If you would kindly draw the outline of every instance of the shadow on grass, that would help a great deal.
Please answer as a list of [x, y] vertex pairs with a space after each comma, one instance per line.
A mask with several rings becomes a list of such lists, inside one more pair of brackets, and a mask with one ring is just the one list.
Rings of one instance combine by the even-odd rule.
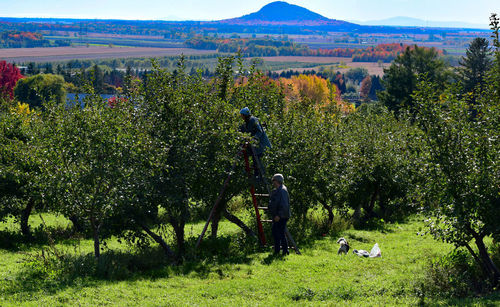
[[[394, 231], [392, 227], [393, 223], [387, 222], [381, 219], [372, 219], [362, 223], [356, 224], [355, 227], [356, 230], [377, 231], [385, 234], [386, 233], [390, 233], [394, 232]], [[408, 221], [397, 221], [397, 222], [401, 223], [405, 223]]]
[[474, 297], [460, 298], [441, 298], [427, 297], [420, 300], [419, 304], [422, 306], [475, 306], [496, 307], [500, 305], [500, 292], [496, 292], [487, 295]]
[[[270, 254], [262, 260], [262, 264], [269, 265], [276, 261], [285, 261], [286, 257], [272, 255], [269, 247], [264, 248], [259, 246], [255, 238], [248, 237], [243, 234], [220, 236], [216, 238], [206, 237], [197, 250], [195, 246], [197, 237], [187, 238], [185, 255], [178, 265], [172, 265], [160, 248], [149, 248], [127, 252], [109, 250], [102, 253], [100, 258], [96, 259], [92, 254], [84, 254], [74, 251], [61, 253], [46, 246], [49, 240], [46, 230], [50, 230], [51, 238], [58, 243], [72, 244], [72, 229], [53, 229], [34, 231], [33, 241], [16, 244], [12, 242], [22, 241], [19, 233], [0, 232], [0, 242], [11, 242], [0, 247], [11, 250], [17, 251], [36, 246], [40, 246], [37, 252], [26, 254], [21, 271], [10, 280], [2, 282], [5, 286], [1, 287], [6, 295], [13, 295], [21, 301], [28, 299], [38, 292], [53, 294], [70, 287], [93, 287], [105, 282], [132, 281], [146, 279], [152, 280], [181, 275], [204, 279], [213, 278], [224, 278], [232, 274], [235, 265], [242, 264], [248, 264], [258, 258], [258, 254], [267, 252]], [[313, 247], [317, 240], [322, 240], [325, 235], [334, 240], [345, 229], [334, 223], [333, 227], [327, 228], [302, 227], [293, 224], [288, 228], [297, 241], [299, 248], [303, 250]], [[267, 239], [271, 238], [268, 233]]]
[[30, 237], [23, 236], [20, 232], [11, 230], [4, 230], [0, 231], [0, 249], [2, 249], [14, 252], [21, 251], [25, 251], [33, 248], [45, 246], [49, 243], [51, 238], [56, 244], [73, 245], [80, 235], [75, 233], [73, 229], [68, 227], [55, 227], [51, 226], [47, 227], [40, 226], [33, 229]]
[[243, 236], [225, 236], [214, 239], [207, 238], [198, 250], [194, 248], [195, 238], [190, 238], [186, 243], [186, 255], [179, 264], [173, 265], [160, 248], [148, 248], [128, 252], [107, 250], [103, 252], [97, 260], [92, 253], [84, 254], [76, 252], [63, 252], [52, 247], [42, 247], [36, 252], [26, 253], [22, 263], [22, 269], [10, 280], [3, 281], [2, 289], [6, 295], [11, 295], [22, 301], [39, 292], [54, 294], [70, 287], [92, 287], [104, 282], [119, 282], [124, 280], [131, 281], [146, 279], [155, 280], [161, 278], [168, 278], [172, 276], [187, 275], [202, 279], [211, 278], [224, 278], [230, 275], [235, 265], [249, 263], [253, 260], [253, 255], [261, 250], [252, 239], [247, 239]]
[[274, 254], [270, 254], [261, 261], [262, 264], [267, 265], [271, 265], [273, 262], [278, 261], [285, 261], [287, 256], [280, 254], [276, 254], [272, 253]]

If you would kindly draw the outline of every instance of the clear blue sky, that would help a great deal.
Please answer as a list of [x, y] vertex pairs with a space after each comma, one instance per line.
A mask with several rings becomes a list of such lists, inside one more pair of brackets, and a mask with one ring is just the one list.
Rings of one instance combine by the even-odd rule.
[[[236, 17], [256, 11], [266, 4], [272, 2], [268, 0], [241, 1], [235, 0], [90, 0], [0, 0], [0, 17], [65, 17], [69, 18], [126, 19], [191, 20], [215, 20]], [[500, 13], [500, 0], [494, 0], [329, 0], [291, 0], [287, 3], [299, 5], [332, 19], [351, 20], [376, 20], [399, 16], [411, 17], [431, 21], [459, 21], [480, 24], [488, 24], [488, 18], [492, 12]]]

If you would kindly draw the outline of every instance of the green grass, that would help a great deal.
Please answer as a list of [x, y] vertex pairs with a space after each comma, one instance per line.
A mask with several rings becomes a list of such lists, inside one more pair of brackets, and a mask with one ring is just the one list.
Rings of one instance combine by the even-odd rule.
[[60, 39], [69, 41], [75, 45], [88, 43], [91, 45], [102, 45], [106, 46], [110, 44], [117, 46], [142, 47], [174, 48], [178, 48], [185, 47], [183, 43], [179, 40], [159, 39], [153, 38], [155, 39], [137, 38], [138, 39], [130, 38], [108, 37], [85, 37], [81, 38], [79, 37], [57, 36], [46, 36], [47, 39], [52, 40]]
[[[312, 306], [321, 305], [381, 306], [414, 305], [422, 301], [434, 305], [458, 305], [491, 306], [500, 305], [500, 295], [494, 295], [487, 297], [456, 300], [423, 298], [417, 296], [415, 290], [424, 273], [424, 268], [432, 257], [446, 254], [454, 248], [450, 245], [434, 241], [431, 237], [416, 234], [425, 226], [416, 219], [408, 223], [389, 225], [382, 230], [366, 231], [349, 229], [336, 235], [326, 235], [300, 242], [302, 255], [292, 254], [284, 258], [271, 258], [269, 249], [250, 248], [240, 241], [239, 229], [228, 222], [221, 222], [220, 239], [213, 241], [207, 238], [204, 242], [205, 247], [211, 246], [211, 250], [191, 259], [180, 266], [155, 265], [161, 255], [153, 251], [138, 252], [124, 244], [119, 244], [116, 239], [109, 240], [108, 247], [116, 252], [109, 256], [119, 262], [126, 258], [128, 262], [148, 269], [134, 271], [128, 275], [112, 279], [101, 278], [87, 275], [63, 280], [50, 272], [39, 275], [27, 270], [26, 259], [34, 259], [28, 255], [39, 253], [44, 244], [18, 244], [8, 247], [0, 246], [0, 306], [28, 306], [97, 305], [186, 306], [190, 305], [213, 306], [279, 306], [295, 304]], [[92, 250], [91, 240], [64, 238], [63, 230], [57, 242], [57, 249], [75, 255], [74, 263], [82, 260]], [[352, 248], [369, 250], [377, 242], [382, 250], [382, 257], [372, 259], [360, 258], [352, 254], [345, 256], [337, 256], [338, 245], [336, 241], [340, 235], [347, 238]], [[63, 229], [69, 224], [64, 218], [44, 214], [44, 220], [51, 229]], [[18, 229], [11, 221], [0, 223], [0, 240], [12, 237]], [[203, 222], [186, 226], [186, 233], [191, 236], [189, 242], [193, 242], [203, 226]], [[40, 222], [40, 217], [34, 216], [30, 222], [35, 229]]]

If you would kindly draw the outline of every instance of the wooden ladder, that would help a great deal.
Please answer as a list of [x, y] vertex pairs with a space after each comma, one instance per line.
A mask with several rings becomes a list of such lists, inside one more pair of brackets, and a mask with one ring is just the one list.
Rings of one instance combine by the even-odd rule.
[[[271, 193], [270, 181], [266, 181], [265, 172], [261, 162], [255, 151], [255, 148], [248, 143], [245, 143], [242, 148], [238, 153], [236, 157], [243, 155], [245, 163], [245, 167], [250, 183], [250, 192], [256, 216], [259, 240], [262, 246], [266, 246], [266, 240], [263, 228], [262, 222], [272, 222], [272, 220], [263, 220], [261, 217], [260, 210], [268, 210], [268, 206], [260, 206], [257, 197], [269, 197]], [[212, 218], [229, 184], [230, 179], [233, 173], [237, 163], [236, 158], [225, 181], [217, 199], [211, 211], [204, 227], [196, 243], [196, 248], [198, 248]], [[291, 244], [290, 248], [293, 248], [297, 254], [301, 254], [293, 238], [287, 228], [285, 228], [285, 234], [289, 243]], [[256, 180], [250, 166], [248, 151], [250, 151], [255, 162], [255, 169], [258, 173], [259, 179]], [[257, 193], [256, 188], [256, 183], [259, 183], [266, 188], [267, 194], [263, 193]]]
[[[260, 235], [262, 227], [262, 222], [273, 223], [272, 219], [270, 220], [261, 220], [259, 210], [268, 210], [268, 207], [263, 206], [259, 206], [256, 198], [257, 196], [264, 197], [270, 197], [271, 193], [271, 181], [266, 179], [265, 171], [259, 158], [257, 155], [253, 146], [250, 146], [250, 150], [252, 154], [254, 160], [256, 169], [260, 178], [260, 183], [267, 189], [267, 194], [259, 194], [255, 193], [255, 186], [251, 185], [250, 191], [252, 195], [253, 202], [256, 213], [257, 223]], [[301, 254], [299, 249], [287, 227], [285, 227], [285, 234], [287, 238], [288, 243], [291, 244], [290, 248], [294, 249], [297, 254]], [[245, 161], [245, 165], [249, 178], [253, 177], [252, 176], [247, 152], [245, 150], [244, 155]], [[262, 236], [265, 241], [264, 235], [262, 230]], [[259, 181], [255, 182], [259, 184]], [[265, 245], [265, 243], [262, 244]]]

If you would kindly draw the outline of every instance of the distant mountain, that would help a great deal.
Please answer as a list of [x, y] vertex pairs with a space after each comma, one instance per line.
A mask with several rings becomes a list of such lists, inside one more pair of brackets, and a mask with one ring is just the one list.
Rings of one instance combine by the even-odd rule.
[[362, 25], [369, 25], [392, 26], [397, 26], [420, 27], [432, 27], [455, 28], [471, 28], [486, 29], [489, 27], [485, 24], [475, 24], [463, 22], [455, 21], [428, 21], [420, 19], [401, 16], [380, 20], [362, 21], [352, 21]]
[[236, 25], [275, 25], [298, 26], [321, 26], [325, 25], [354, 26], [358, 26], [348, 22], [328, 18], [302, 7], [281, 1], [277, 1], [268, 4], [263, 7], [257, 12], [242, 16], [242, 17], [217, 21], [218, 23], [222, 23]]

